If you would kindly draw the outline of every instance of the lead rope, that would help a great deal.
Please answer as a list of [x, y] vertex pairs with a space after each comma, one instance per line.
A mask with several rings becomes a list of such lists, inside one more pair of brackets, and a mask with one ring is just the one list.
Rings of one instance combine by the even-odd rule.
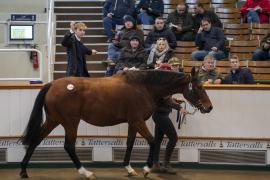
[[[193, 115], [197, 112], [197, 108], [194, 108], [194, 106], [192, 106], [193, 108], [193, 112], [187, 113], [187, 114], [183, 114], [183, 116], [180, 112], [180, 110], [177, 111], [177, 117], [176, 121], [178, 124], [178, 129], [179, 129], [181, 128], [183, 123], [186, 124], [186, 115], [188, 114], [189, 115]], [[186, 103], [185, 101], [181, 102], [184, 104], [184, 108], [186, 109]]]

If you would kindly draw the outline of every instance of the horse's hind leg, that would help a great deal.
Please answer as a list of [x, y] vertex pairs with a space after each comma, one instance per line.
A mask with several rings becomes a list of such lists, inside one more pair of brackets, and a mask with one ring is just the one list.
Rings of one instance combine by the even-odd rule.
[[94, 173], [85, 169], [81, 164], [81, 163], [77, 155], [75, 150], [75, 146], [77, 135], [77, 130], [79, 122], [78, 120], [78, 124], [75, 126], [73, 125], [69, 126], [65, 126], [65, 142], [64, 147], [66, 151], [69, 155], [75, 166], [77, 168], [80, 175], [83, 175], [89, 179], [96, 179]]
[[21, 178], [28, 178], [28, 174], [27, 173], [26, 168], [31, 157], [35, 149], [45, 137], [47, 137], [50, 132], [58, 125], [58, 123], [54, 121], [47, 120], [42, 126], [41, 129], [40, 135], [35, 140], [30, 143], [26, 150], [26, 153], [21, 163], [21, 170], [20, 174]]
[[146, 177], [150, 172], [150, 167], [152, 166], [153, 162], [153, 154], [152, 154], [154, 150], [154, 139], [152, 135], [146, 125], [145, 121], [137, 121], [134, 125], [140, 135], [142, 135], [147, 141], [150, 147], [149, 154], [147, 161], [147, 166], [144, 166], [143, 171], [144, 176]]
[[123, 164], [127, 170], [128, 171], [128, 175], [131, 176], [137, 176], [137, 175], [136, 171], [132, 168], [130, 164], [130, 160], [131, 154], [133, 147], [137, 132], [133, 127], [129, 125], [128, 128], [128, 134], [127, 143], [127, 147], [124, 159], [124, 163]]

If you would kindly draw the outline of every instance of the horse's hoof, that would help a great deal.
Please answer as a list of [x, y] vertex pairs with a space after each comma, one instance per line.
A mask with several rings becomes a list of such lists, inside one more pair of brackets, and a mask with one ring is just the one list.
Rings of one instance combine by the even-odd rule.
[[21, 172], [20, 175], [21, 178], [29, 178], [28, 174], [26, 173], [28, 172]]
[[146, 177], [148, 176], [150, 172], [150, 168], [148, 166], [144, 166], [146, 167], [143, 167], [143, 174], [144, 178], [148, 178]]
[[128, 173], [128, 177], [137, 176], [139, 175], [135, 172], [137, 171], [132, 171]]
[[87, 178], [91, 180], [95, 180], [96, 178], [95, 174], [91, 174], [91, 175], [87, 177]]

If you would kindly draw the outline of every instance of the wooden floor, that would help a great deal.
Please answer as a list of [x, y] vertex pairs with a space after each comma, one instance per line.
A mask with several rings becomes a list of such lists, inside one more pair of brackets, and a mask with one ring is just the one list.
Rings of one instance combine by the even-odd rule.
[[[205, 170], [199, 169], [201, 170], [195, 169], [178, 169], [177, 175], [152, 174], [151, 173], [147, 179], [152, 180], [270, 180], [270, 172], [264, 171], [257, 171], [223, 170]], [[55, 169], [51, 168], [47, 169], [42, 168], [29, 168], [28, 172], [30, 177], [29, 180], [81, 180], [85, 178], [80, 177], [75, 169], [71, 168], [63, 168]], [[126, 176], [126, 171], [122, 168], [95, 168], [90, 170], [96, 173], [97, 179], [98, 180], [143, 180], [144, 178], [141, 173], [141, 169], [135, 168], [135, 170], [140, 174], [136, 177], [131, 178]], [[20, 180], [19, 173], [19, 169], [0, 169], [0, 180]]]

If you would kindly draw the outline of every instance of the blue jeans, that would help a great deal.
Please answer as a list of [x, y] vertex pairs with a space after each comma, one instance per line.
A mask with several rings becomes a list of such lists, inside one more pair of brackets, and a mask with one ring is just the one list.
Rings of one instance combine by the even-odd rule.
[[108, 46], [108, 52], [107, 50], [108, 55], [108, 59], [114, 60], [112, 61], [116, 63], [116, 62], [118, 59], [120, 52], [120, 48], [116, 46], [112, 43], [111, 42]]
[[150, 25], [154, 24], [155, 18], [154, 17], [149, 15], [145, 12], [142, 12], [138, 14], [139, 19], [141, 20], [142, 24], [149, 25]]
[[104, 18], [103, 19], [103, 24], [105, 32], [105, 33], [109, 39], [112, 39], [114, 36], [114, 32], [111, 30], [116, 28], [114, 27], [117, 25], [123, 25], [123, 19], [121, 18], [111, 17], [113, 18], [106, 17]]
[[262, 60], [269, 60], [270, 58], [270, 53], [269, 49], [268, 51], [265, 51], [261, 49], [256, 49], [253, 53], [252, 59], [255, 61]]
[[203, 60], [206, 55], [211, 55], [215, 58], [214, 59], [218, 60], [226, 58], [225, 57], [225, 55], [223, 51], [218, 50], [217, 52], [212, 51], [198, 50], [200, 51], [195, 51], [191, 54], [192, 58], [192, 60]]
[[247, 14], [247, 22], [250, 23], [260, 23], [260, 21], [258, 13], [255, 11], [249, 11]]

